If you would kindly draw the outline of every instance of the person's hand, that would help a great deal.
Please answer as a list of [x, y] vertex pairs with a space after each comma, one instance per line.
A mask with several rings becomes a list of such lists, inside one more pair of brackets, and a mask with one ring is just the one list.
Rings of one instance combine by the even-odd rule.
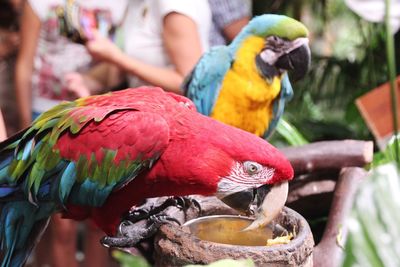
[[94, 58], [98, 60], [102, 60], [110, 62], [113, 62], [114, 58], [122, 52], [118, 47], [107, 38], [103, 37], [99, 32], [95, 31], [93, 31], [93, 37], [89, 40], [86, 43], [86, 47], [88, 51], [91, 55]]
[[82, 74], [74, 72], [70, 73], [69, 73], [64, 76], [64, 81], [63, 85], [70, 95], [72, 99], [80, 98], [82, 97], [86, 97], [90, 95], [90, 90], [86, 84], [85, 79], [85, 78]]
[[31, 110], [25, 109], [27, 110], [25, 110], [19, 114], [19, 130], [22, 130], [26, 128], [31, 126], [33, 117], [31, 116], [33, 115]]

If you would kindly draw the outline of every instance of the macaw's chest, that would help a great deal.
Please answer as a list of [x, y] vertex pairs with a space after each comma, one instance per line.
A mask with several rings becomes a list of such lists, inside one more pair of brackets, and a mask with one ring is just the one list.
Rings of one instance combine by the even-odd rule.
[[280, 78], [275, 77], [270, 85], [257, 74], [253, 76], [241, 75], [233, 70], [230, 70], [225, 77], [219, 96], [212, 112], [211, 117], [225, 123], [242, 129], [260, 136], [264, 134], [273, 116], [273, 101], [278, 96], [280, 89]]

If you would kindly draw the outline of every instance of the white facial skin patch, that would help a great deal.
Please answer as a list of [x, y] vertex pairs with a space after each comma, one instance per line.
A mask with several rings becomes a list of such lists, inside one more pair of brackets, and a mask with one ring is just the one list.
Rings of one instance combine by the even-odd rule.
[[279, 58], [285, 54], [288, 54], [294, 50], [304, 45], [309, 43], [308, 37], [298, 38], [293, 41], [286, 41], [282, 39], [274, 37], [270, 37], [266, 39], [268, 43], [272, 43], [269, 46], [267, 43], [266, 49], [261, 52], [260, 56], [264, 62], [270, 65], [274, 65]]
[[256, 163], [259, 169], [254, 173], [250, 174], [249, 170], [252, 166], [249, 167], [249, 163], [251, 164], [252, 162], [236, 162], [235, 166], [232, 168], [231, 173], [227, 176], [222, 178], [218, 184], [217, 197], [221, 199], [225, 197], [234, 193], [243, 191], [248, 189], [257, 188], [267, 183], [273, 177], [275, 170], [272, 168], [266, 167]]

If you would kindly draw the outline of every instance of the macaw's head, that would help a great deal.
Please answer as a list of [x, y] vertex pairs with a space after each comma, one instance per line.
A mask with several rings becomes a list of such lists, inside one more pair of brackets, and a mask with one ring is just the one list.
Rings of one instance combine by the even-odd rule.
[[286, 201], [288, 193], [288, 180], [292, 179], [294, 174], [292, 166], [282, 153], [263, 139], [244, 131], [233, 129], [226, 135], [215, 136], [216, 146], [227, 155], [225, 160], [230, 164], [230, 168], [227, 172], [219, 174], [219, 179], [217, 185], [217, 197], [233, 208], [240, 211], [255, 213], [257, 219], [246, 229], [253, 229], [268, 223], [279, 214]]
[[256, 57], [256, 65], [259, 72], [266, 78], [270, 80], [275, 76], [288, 71], [290, 79], [295, 81], [304, 77], [309, 68], [311, 58], [308, 43], [308, 30], [303, 24], [296, 20], [282, 15], [266, 14], [253, 18], [242, 31], [234, 42], [240, 43], [250, 36], [255, 36], [263, 38], [264, 42], [264, 46]]
[[228, 205], [237, 210], [256, 214], [256, 221], [247, 229], [252, 229], [270, 222], [280, 211], [286, 202], [288, 191], [288, 181], [293, 178], [293, 170], [291, 165], [282, 153], [262, 138], [234, 127], [223, 124], [212, 119], [199, 114], [196, 116], [202, 116], [205, 121], [196, 124], [195, 135], [188, 140], [182, 142], [181, 147], [171, 153], [170, 160], [176, 162], [178, 154], [180, 163], [163, 163], [163, 167], [179, 164], [179, 168], [171, 168], [171, 176], [180, 176], [181, 184], [176, 187], [183, 191], [179, 194], [213, 194]]

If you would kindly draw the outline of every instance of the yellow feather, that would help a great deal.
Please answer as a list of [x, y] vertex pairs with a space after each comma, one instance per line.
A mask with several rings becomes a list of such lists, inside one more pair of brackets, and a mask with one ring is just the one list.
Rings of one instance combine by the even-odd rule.
[[246, 39], [241, 47], [237, 52], [235, 62], [224, 78], [219, 96], [212, 112], [211, 117], [225, 123], [242, 129], [260, 136], [262, 136], [270, 122], [272, 115], [272, 107], [273, 101], [279, 94], [281, 87], [281, 77], [274, 77], [271, 82], [266, 81], [258, 72], [255, 62], [255, 57], [262, 49], [265, 43], [264, 39], [260, 37], [252, 36]]

